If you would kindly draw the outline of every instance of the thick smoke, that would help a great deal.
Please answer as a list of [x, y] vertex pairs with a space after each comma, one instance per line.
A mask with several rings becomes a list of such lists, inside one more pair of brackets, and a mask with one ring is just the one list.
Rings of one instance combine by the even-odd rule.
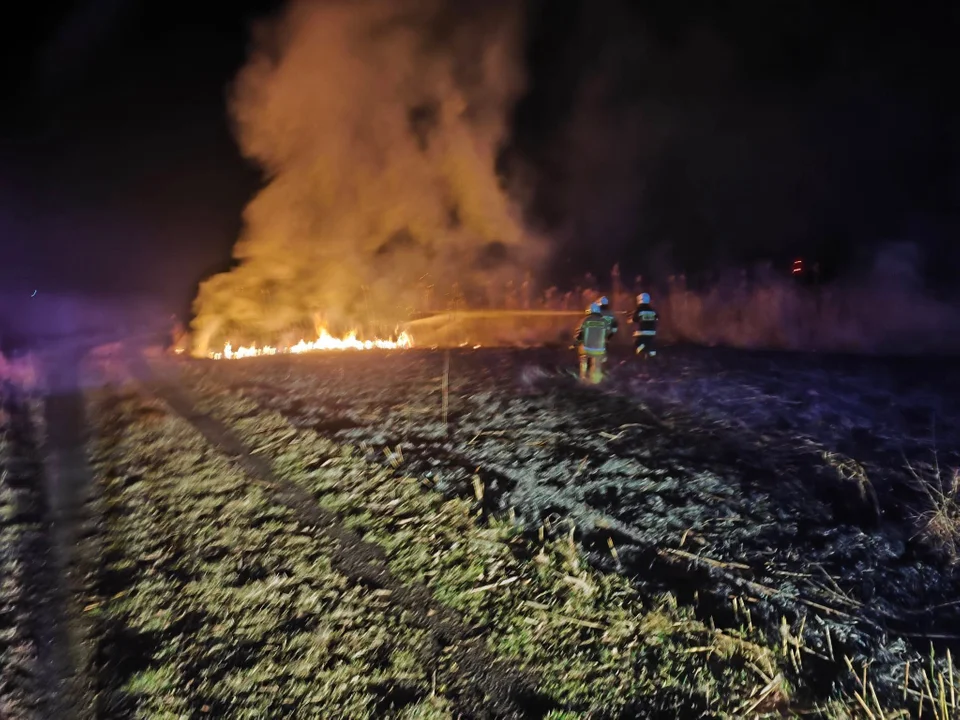
[[589, 278], [574, 290], [561, 294], [555, 287], [530, 302], [531, 313], [515, 314], [492, 310], [451, 313], [414, 321], [409, 326], [422, 345], [531, 345], [547, 343], [569, 344], [572, 331], [589, 303], [607, 294], [624, 323], [612, 345], [623, 347], [631, 344], [633, 327], [625, 322], [632, 313], [637, 293], [648, 292], [661, 316], [659, 335], [664, 344], [686, 343], [734, 348], [905, 355], [960, 352], [960, 290], [946, 297], [933, 297], [924, 287], [921, 269], [924, 254], [916, 243], [901, 242], [884, 244], [859, 274], [824, 284], [797, 279], [764, 263], [741, 270], [727, 270], [690, 281], [681, 273], [659, 278], [617, 279], [613, 284], [599, 285]]
[[519, 213], [504, 192], [495, 170], [496, 156], [506, 136], [508, 113], [524, 86], [520, 49], [520, 13], [515, 3], [453, 0], [316, 0], [294, 3], [281, 20], [261, 29], [252, 57], [237, 79], [230, 107], [243, 153], [264, 167], [268, 182], [244, 211], [245, 230], [234, 251], [238, 266], [203, 283], [195, 304], [194, 351], [199, 354], [225, 341], [281, 341], [324, 321], [334, 329], [396, 322], [422, 307], [426, 295], [482, 299], [486, 287], [501, 286], [534, 264], [541, 245], [524, 230]]

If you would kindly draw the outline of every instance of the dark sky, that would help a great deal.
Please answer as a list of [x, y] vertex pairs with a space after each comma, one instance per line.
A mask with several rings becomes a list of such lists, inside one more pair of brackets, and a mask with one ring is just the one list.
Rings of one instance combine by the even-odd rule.
[[[529, 3], [528, 92], [515, 112], [514, 139], [503, 164], [529, 201], [529, 220], [556, 238], [558, 279], [580, 269], [603, 272], [619, 257], [632, 269], [734, 263], [757, 257], [801, 253], [842, 259], [886, 240], [910, 240], [926, 246], [932, 266], [953, 272], [960, 203], [959, 5], [951, 2], [720, 1], [541, 0]], [[224, 266], [239, 230], [242, 207], [258, 185], [258, 172], [242, 161], [230, 133], [225, 104], [228, 84], [245, 59], [250, 20], [278, 7], [278, 2], [246, 0], [220, 5], [179, 0], [84, 0], [34, 5], [34, 18], [8, 31], [3, 68], [5, 100], [0, 145], [0, 226], [4, 256], [2, 280], [10, 286], [153, 293], [184, 309], [200, 276]]]
[[568, 252], [559, 254], [577, 266], [622, 258], [639, 268], [714, 266], [768, 256], [817, 255], [841, 270], [867, 255], [881, 242], [906, 240], [925, 246], [929, 268], [956, 271], [960, 190], [960, 96], [956, 90], [960, 55], [960, 3], [835, 2], [815, 0], [762, 0], [624, 3], [617, 0], [547, 2], [551, 12], [566, 4], [566, 21], [544, 21], [529, 50], [536, 72], [533, 89], [519, 109], [520, 146], [536, 167], [537, 215], [569, 230]]
[[224, 266], [240, 227], [240, 212], [258, 183], [258, 171], [242, 161], [230, 132], [226, 110], [227, 86], [245, 59], [250, 21], [278, 3], [238, 0], [228, 14], [207, 4], [179, 1], [83, 0], [40, 7], [45, 16], [20, 29], [4, 65], [5, 86], [14, 100], [4, 118], [1, 214], [5, 219], [3, 249], [19, 261], [16, 272], [5, 263], [4, 280], [50, 289], [154, 294], [185, 308], [201, 276]]

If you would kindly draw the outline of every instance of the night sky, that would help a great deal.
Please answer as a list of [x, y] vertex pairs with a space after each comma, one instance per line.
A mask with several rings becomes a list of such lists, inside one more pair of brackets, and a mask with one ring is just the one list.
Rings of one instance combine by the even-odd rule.
[[[822, 258], [845, 270], [884, 240], [908, 240], [925, 248], [928, 267], [945, 276], [957, 269], [956, 239], [960, 230], [960, 103], [956, 73], [960, 65], [960, 11], [956, 3], [843, 3], [803, 0], [724, 2], [542, 0], [528, 3], [527, 92], [513, 113], [513, 140], [501, 159], [506, 184], [526, 203], [529, 224], [554, 238], [555, 260], [547, 278], [564, 281], [580, 271], [604, 272], [619, 258], [630, 272], [694, 270], [798, 253]], [[241, 159], [231, 134], [225, 103], [229, 84], [245, 60], [251, 20], [278, 8], [280, 3], [246, 0], [225, 5], [149, 0], [88, 0], [34, 6], [34, 18], [8, 30], [3, 67], [5, 96], [0, 145], [0, 227], [4, 258], [1, 278], [7, 287], [90, 292], [152, 294], [184, 313], [202, 276], [228, 266], [230, 248], [240, 232], [242, 208], [259, 185], [259, 171]]]

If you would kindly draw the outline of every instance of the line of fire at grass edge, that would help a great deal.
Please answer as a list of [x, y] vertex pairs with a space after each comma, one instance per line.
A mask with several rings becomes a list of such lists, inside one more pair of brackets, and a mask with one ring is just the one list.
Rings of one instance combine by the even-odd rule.
[[[466, 622], [485, 631], [491, 649], [541, 678], [541, 690], [576, 712], [611, 714], [673, 709], [686, 716], [778, 713], [788, 708], [795, 693], [788, 679], [796, 648], [772, 646], [746, 619], [742, 628], [722, 631], [703, 624], [666, 594], [653, 603], [644, 603], [624, 577], [599, 573], [589, 566], [571, 537], [532, 544], [522, 538], [516, 525], [505, 518], [486, 527], [476, 524], [469, 500], [445, 500], [414, 478], [402, 478], [307, 430], [295, 429], [281, 415], [263, 410], [253, 401], [237, 396], [198, 366], [183, 366], [183, 377], [199, 398], [200, 408], [230, 425], [255, 451], [271, 458], [277, 472], [307, 487], [325, 507], [338, 513], [352, 529], [385, 549], [392, 571], [407, 582], [424, 582], [437, 600], [461, 613]], [[850, 696], [838, 694], [820, 706], [803, 708], [825, 718], [854, 717], [887, 718], [904, 716], [906, 704], [922, 703], [933, 716], [947, 718], [955, 706], [955, 680], [934, 672], [930, 693], [904, 693], [902, 709], [889, 709], [876, 696], [868, 677], [850, 666], [857, 687]], [[942, 699], [937, 682], [946, 690]]]

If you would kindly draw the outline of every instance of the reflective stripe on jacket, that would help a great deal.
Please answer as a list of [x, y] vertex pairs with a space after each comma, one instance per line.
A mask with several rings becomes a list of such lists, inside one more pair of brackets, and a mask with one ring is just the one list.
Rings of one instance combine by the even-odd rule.
[[637, 308], [633, 316], [633, 321], [638, 325], [638, 335], [656, 335], [659, 318], [657, 311], [652, 308], [649, 304], [640, 304]]
[[606, 342], [609, 331], [609, 325], [607, 319], [597, 314], [592, 314], [585, 318], [578, 329], [575, 340], [587, 354], [601, 354], [606, 352]]
[[609, 306], [601, 307], [601, 313], [606, 320], [611, 334], [617, 333], [619, 326], [618, 321], [614, 313]]

